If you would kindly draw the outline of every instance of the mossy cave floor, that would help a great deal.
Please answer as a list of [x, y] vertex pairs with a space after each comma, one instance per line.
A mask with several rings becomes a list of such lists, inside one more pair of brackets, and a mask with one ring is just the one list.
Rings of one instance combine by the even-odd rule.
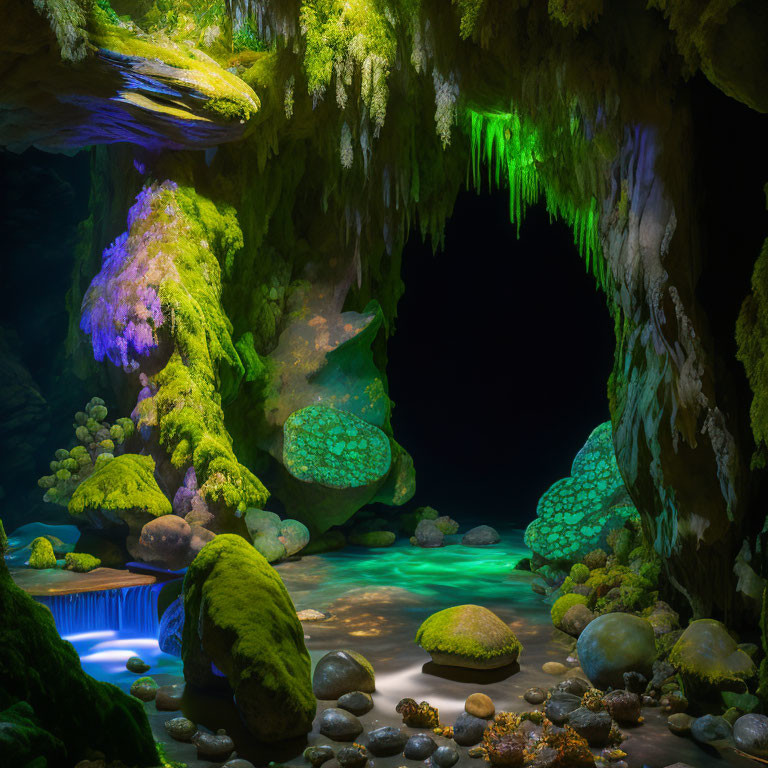
[[[330, 649], [348, 648], [361, 652], [373, 665], [377, 676], [373, 711], [361, 717], [366, 732], [381, 725], [402, 725], [394, 707], [404, 696], [426, 701], [439, 708], [442, 724], [453, 724], [469, 694], [480, 690], [493, 698], [497, 710], [519, 711], [528, 708], [521, 696], [529, 686], [550, 687], [559, 679], [541, 671], [544, 661], [567, 661], [568, 643], [552, 626], [547, 602], [531, 590], [532, 574], [514, 570], [515, 563], [527, 554], [520, 531], [505, 530], [499, 545], [478, 549], [455, 544], [432, 550], [412, 547], [403, 539], [389, 549], [369, 550], [354, 548], [280, 564], [277, 568], [298, 610], [312, 608], [333, 615], [327, 622], [304, 623], [306, 641], [314, 664]], [[429, 657], [413, 641], [417, 628], [426, 617], [439, 609], [471, 602], [491, 609], [512, 627], [524, 647], [517, 672], [491, 671], [479, 682], [476, 673], [464, 674], [431, 665]], [[666, 726], [666, 716], [657, 709], [644, 709], [645, 724], [634, 728], [621, 728], [629, 737], [623, 744], [630, 767], [661, 768], [679, 761], [698, 768], [756, 766], [730, 750], [721, 753], [705, 751], [689, 739], [671, 735]], [[185, 707], [186, 715], [214, 730], [223, 727], [239, 742], [240, 727], [228, 702], [214, 699], [209, 704]], [[165, 732], [164, 721], [180, 713], [157, 712], [153, 703], [145, 704], [156, 738], [168, 744], [168, 756], [195, 768], [217, 764], [196, 759], [194, 746], [172, 741]], [[301, 755], [302, 744], [290, 744], [264, 752], [257, 744], [240, 745], [239, 754], [261, 766], [272, 760], [308, 767]], [[149, 672], [162, 685], [181, 681], [180, 664], [161, 654]], [[112, 664], [110, 673], [104, 665], [86, 664], [88, 671], [128, 689], [132, 675]], [[412, 763], [401, 756], [374, 759], [378, 768], [393, 768]], [[467, 757], [467, 748], [460, 748], [461, 758], [457, 768], [484, 768], [485, 762]], [[306, 741], [310, 744], [334, 744], [313, 729]], [[318, 702], [318, 715], [336, 702]], [[356, 740], [365, 743], [365, 733]]]

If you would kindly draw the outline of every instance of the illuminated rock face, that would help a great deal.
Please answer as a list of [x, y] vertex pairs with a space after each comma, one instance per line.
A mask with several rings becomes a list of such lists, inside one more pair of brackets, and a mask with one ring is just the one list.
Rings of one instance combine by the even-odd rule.
[[622, 527], [627, 520], [637, 519], [637, 511], [629, 498], [617, 465], [613, 445], [611, 425], [607, 422], [597, 427], [574, 459], [571, 476], [558, 481], [540, 498], [537, 509], [537, 519], [526, 528], [525, 543], [537, 554], [548, 562], [568, 564], [579, 561], [590, 551], [607, 547], [607, 536], [611, 531]]

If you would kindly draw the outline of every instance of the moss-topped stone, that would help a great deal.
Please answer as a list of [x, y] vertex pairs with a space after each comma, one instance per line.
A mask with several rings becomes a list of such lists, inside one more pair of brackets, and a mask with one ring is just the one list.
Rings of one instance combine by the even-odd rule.
[[489, 669], [502, 667], [516, 662], [522, 649], [522, 645], [508, 626], [494, 613], [483, 607], [471, 604], [452, 607], [435, 613], [422, 623], [416, 635], [416, 642], [431, 655], [434, 662], [438, 664], [476, 669]]
[[155, 463], [152, 457], [135, 454], [126, 454], [117, 457], [99, 460], [93, 473], [76, 488], [68, 506], [69, 513], [77, 520], [88, 523], [95, 528], [107, 528], [126, 524], [132, 532], [138, 533], [146, 522], [161, 516], [171, 514], [172, 504], [160, 489], [154, 477]]
[[285, 422], [283, 456], [284, 464], [292, 476], [302, 481], [336, 489], [356, 488], [375, 485], [387, 477], [391, 464], [391, 452], [389, 440], [380, 429], [348, 412], [323, 406], [309, 406], [291, 414]]
[[592, 550], [606, 547], [608, 534], [624, 525], [627, 520], [637, 519], [638, 514], [628, 495], [616, 461], [610, 422], [606, 422], [595, 429], [574, 459], [570, 476], [554, 483], [538, 501], [537, 518], [526, 528], [525, 544], [544, 560], [553, 563], [572, 563], [580, 560]]
[[31, 543], [31, 551], [29, 559], [29, 566], [36, 569], [56, 568], [56, 559], [51, 541], [44, 537], [38, 537]]
[[316, 704], [311, 685], [309, 656], [304, 643], [304, 634], [293, 604], [278, 574], [251, 544], [237, 534], [221, 534], [205, 546], [189, 567], [184, 584], [184, 625], [182, 639], [182, 655], [185, 679], [195, 687], [206, 689], [230, 688], [245, 724], [259, 740], [271, 742], [302, 735], [311, 730]]
[[688, 698], [693, 692], [700, 697], [725, 691], [741, 693], [746, 691], [745, 681], [752, 677], [756, 672], [755, 664], [748, 654], [741, 650], [722, 623], [712, 619], [700, 619], [691, 623], [676, 642], [669, 656], [669, 660], [678, 670], [683, 680]]

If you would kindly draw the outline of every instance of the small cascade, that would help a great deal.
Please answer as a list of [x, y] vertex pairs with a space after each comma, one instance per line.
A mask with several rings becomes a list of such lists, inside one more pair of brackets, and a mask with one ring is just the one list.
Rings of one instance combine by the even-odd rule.
[[62, 636], [100, 630], [113, 630], [153, 638], [157, 637], [159, 622], [157, 612], [158, 597], [162, 583], [121, 588], [47, 596], [35, 596], [37, 601], [49, 607], [54, 617], [58, 631]]

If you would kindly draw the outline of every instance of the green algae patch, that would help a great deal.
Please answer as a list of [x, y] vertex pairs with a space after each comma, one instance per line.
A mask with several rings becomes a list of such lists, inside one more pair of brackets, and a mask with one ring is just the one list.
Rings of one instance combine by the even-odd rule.
[[18, 741], [8, 746], [4, 739], [12, 734], [0, 734], [0, 753], [11, 760], [8, 765], [39, 765], [41, 756], [48, 757], [47, 768], [68, 768], [100, 751], [108, 762], [121, 761], [128, 765], [145, 767], [157, 765], [155, 745], [143, 705], [110, 684], [96, 681], [84, 672], [74, 646], [59, 637], [51, 612], [15, 585], [5, 564], [0, 560], [0, 663], [0, 720], [12, 709], [18, 718], [23, 716], [28, 736], [34, 740], [26, 744]]
[[574, 593], [569, 593], [563, 595], [556, 600], [551, 609], [551, 617], [553, 625], [559, 629], [561, 626], [563, 617], [568, 610], [575, 605], [588, 605], [588, 600], [586, 596]]
[[516, 662], [522, 649], [522, 645], [508, 626], [494, 613], [483, 607], [471, 604], [448, 608], [434, 614], [422, 623], [416, 634], [416, 642], [431, 655], [434, 662], [438, 664], [479, 669], [490, 669], [505, 666]]
[[68, 506], [69, 513], [77, 520], [91, 522], [97, 527], [125, 524], [134, 532], [139, 531], [147, 521], [173, 512], [171, 503], [161, 491], [154, 477], [155, 463], [151, 457], [134, 454], [125, 454], [121, 456], [98, 461], [94, 472], [76, 488]]
[[571, 476], [557, 481], [538, 501], [537, 518], [525, 530], [525, 543], [530, 549], [547, 561], [557, 563], [570, 563], [580, 560], [592, 550], [606, 547], [608, 535], [613, 531], [624, 526], [626, 521], [637, 519], [638, 513], [630, 500], [616, 462], [610, 421], [595, 428], [573, 462]]
[[379, 530], [371, 531], [353, 534], [350, 537], [350, 545], [357, 546], [375, 548], [385, 548], [393, 545], [396, 539], [396, 535], [393, 531]]
[[262, 555], [239, 535], [221, 534], [205, 546], [190, 565], [184, 581], [185, 620], [182, 641], [182, 656], [186, 680], [199, 688], [219, 689], [223, 680], [212, 673], [212, 664], [225, 675], [245, 724], [256, 737], [263, 741], [275, 741], [304, 735], [311, 730], [317, 704], [312, 691], [310, 658], [304, 643], [304, 634], [293, 604], [279, 576]]
[[284, 464], [292, 476], [302, 481], [337, 489], [366, 487], [381, 481], [388, 474], [391, 464], [391, 453], [389, 439], [380, 429], [347, 412], [322, 406], [309, 406], [291, 414], [285, 422], [283, 456]]

